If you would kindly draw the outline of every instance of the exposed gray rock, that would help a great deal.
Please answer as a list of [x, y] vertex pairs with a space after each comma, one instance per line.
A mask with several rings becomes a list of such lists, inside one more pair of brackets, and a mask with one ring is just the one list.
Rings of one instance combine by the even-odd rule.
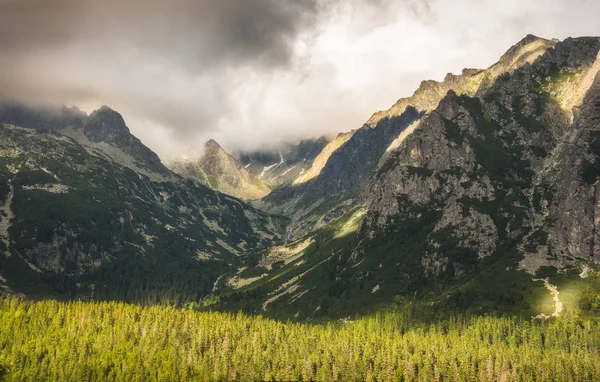
[[[380, 164], [363, 199], [369, 211], [363, 226], [373, 239], [378, 230], [405, 218], [420, 220], [422, 209], [439, 211], [436, 223], [428, 237], [429, 248], [423, 253], [421, 262], [426, 275], [436, 275], [447, 270], [452, 263], [455, 274], [465, 267], [444, 254], [448, 251], [474, 251], [480, 259], [492, 255], [501, 247], [516, 246], [523, 255], [522, 267], [533, 273], [542, 265], [562, 266], [577, 259], [600, 260], [600, 252], [597, 226], [600, 221], [599, 191], [596, 186], [600, 170], [600, 79], [596, 78], [583, 99], [576, 103], [575, 121], [570, 121], [559, 100], [560, 86], [568, 77], [587, 87], [583, 78], [592, 75], [600, 48], [600, 40], [596, 38], [565, 39], [533, 61], [499, 77], [475, 98], [457, 94], [451, 90], [439, 104]], [[503, 60], [509, 59], [516, 49], [507, 53]]]

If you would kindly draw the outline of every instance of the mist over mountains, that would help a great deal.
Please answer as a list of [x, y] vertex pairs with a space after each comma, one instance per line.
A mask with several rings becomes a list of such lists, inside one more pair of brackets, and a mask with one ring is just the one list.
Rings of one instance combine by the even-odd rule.
[[505, 2], [460, 0], [450, 6], [444, 1], [303, 0], [291, 3], [268, 0], [254, 0], [247, 3], [176, 0], [166, 4], [136, 0], [127, 2], [88, 0], [84, 2], [63, 0], [46, 3], [4, 0], [0, 6], [0, 48], [4, 53], [0, 59], [0, 99], [31, 104], [76, 105], [88, 114], [106, 104], [123, 115], [133, 133], [164, 160], [200, 150], [208, 139], [214, 139], [229, 152], [270, 150], [274, 151], [304, 139], [332, 138], [341, 132], [357, 129], [375, 112], [412, 93], [423, 79], [442, 80], [448, 72], [459, 73], [465, 67], [485, 68], [492, 64], [508, 47], [529, 33], [563, 39], [571, 36], [596, 35], [598, 6], [592, 1], [509, 1]]

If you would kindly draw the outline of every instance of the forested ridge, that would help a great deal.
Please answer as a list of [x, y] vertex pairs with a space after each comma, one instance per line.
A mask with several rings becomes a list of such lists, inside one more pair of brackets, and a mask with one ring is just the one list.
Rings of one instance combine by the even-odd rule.
[[457, 315], [424, 323], [418, 320], [415, 307], [381, 313], [352, 321], [318, 324], [282, 322], [239, 314], [200, 312], [158, 306], [144, 307], [115, 302], [84, 302], [30, 301], [2, 297], [0, 301], [0, 368], [4, 380], [58, 380], [62, 381], [135, 380], [370, 380], [529, 380], [544, 381], [567, 380], [592, 380], [600, 374], [600, 323], [595, 319], [580, 318], [573, 313], [545, 321], [513, 317], [481, 317]]

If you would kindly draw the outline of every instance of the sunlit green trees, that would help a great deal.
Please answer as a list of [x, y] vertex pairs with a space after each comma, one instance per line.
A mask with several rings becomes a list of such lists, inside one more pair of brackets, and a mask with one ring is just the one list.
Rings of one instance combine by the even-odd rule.
[[283, 380], [537, 380], [591, 380], [600, 374], [600, 323], [571, 315], [544, 322], [502, 317], [455, 317], [423, 324], [400, 312], [382, 313], [347, 323], [311, 324], [286, 323], [239, 314], [205, 313], [161, 307], [143, 307], [113, 302], [100, 303], [47, 301], [41, 302], [23, 301], [11, 298], [0, 298], [0, 375], [9, 380], [58, 380], [65, 381], [110, 380]]

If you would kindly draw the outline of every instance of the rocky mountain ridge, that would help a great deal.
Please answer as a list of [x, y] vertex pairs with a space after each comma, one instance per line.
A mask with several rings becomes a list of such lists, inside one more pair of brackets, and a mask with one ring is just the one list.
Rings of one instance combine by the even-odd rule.
[[[272, 192], [249, 205], [174, 174], [160, 165], [131, 139], [122, 120], [106, 109], [88, 116], [71, 109], [40, 118], [39, 113], [5, 112], [0, 154], [0, 234], [6, 255], [0, 262], [0, 274], [5, 286], [17, 279], [5, 270], [52, 275], [52, 285], [73, 293], [76, 282], [94, 296], [112, 296], [120, 282], [130, 279], [129, 266], [146, 294], [171, 281], [175, 286], [172, 296], [194, 283], [191, 299], [197, 301], [215, 293], [216, 309], [242, 310], [285, 318], [310, 319], [321, 316], [345, 316], [415, 299], [444, 308], [475, 309], [479, 312], [516, 312], [542, 318], [554, 313], [535, 302], [550, 289], [557, 295], [554, 280], [573, 280], [594, 271], [600, 258], [598, 206], [600, 170], [600, 38], [592, 37], [546, 40], [530, 35], [509, 49], [497, 63], [484, 70], [465, 69], [461, 75], [448, 75], [443, 82], [424, 81], [412, 97], [402, 98], [387, 111], [374, 114], [362, 127], [329, 140], [304, 142], [283, 153], [250, 153], [229, 155], [215, 142], [208, 142], [204, 162], [185, 176], [210, 183], [211, 176], [228, 181], [213, 186], [233, 193], [258, 179], [275, 187]], [[181, 282], [164, 277], [159, 284], [150, 281], [163, 265], [178, 264], [169, 275], [186, 275]], [[38, 117], [37, 130], [26, 129]], [[125, 275], [117, 281], [109, 275]]]
[[159, 178], [169, 177], [171, 174], [162, 163], [158, 156], [137, 138], [131, 134], [121, 115], [106, 105], [92, 112], [89, 116], [75, 107], [69, 108], [32, 108], [17, 104], [0, 104], [0, 121], [12, 125], [43, 131], [50, 130], [69, 136], [93, 151], [100, 152], [109, 155], [111, 159], [146, 175]]
[[401, 99], [387, 111], [375, 113], [362, 127], [338, 137], [321, 154], [316, 168], [290, 185], [284, 185], [265, 197], [257, 206], [270, 212], [290, 216], [294, 223], [293, 235], [298, 237], [321, 227], [324, 223], [338, 218], [353, 208], [361, 204], [361, 195], [366, 189], [371, 175], [393, 147], [399, 144], [398, 139], [402, 139], [417, 126], [419, 121], [436, 106], [450, 89], [460, 94], [474, 95], [490, 86], [496, 78], [504, 73], [509, 73], [532, 62], [547, 50], [554, 46], [559, 40], [548, 40], [529, 35], [507, 51], [498, 62], [485, 70], [465, 69], [461, 75], [448, 74], [443, 82], [424, 81], [413, 96]]

